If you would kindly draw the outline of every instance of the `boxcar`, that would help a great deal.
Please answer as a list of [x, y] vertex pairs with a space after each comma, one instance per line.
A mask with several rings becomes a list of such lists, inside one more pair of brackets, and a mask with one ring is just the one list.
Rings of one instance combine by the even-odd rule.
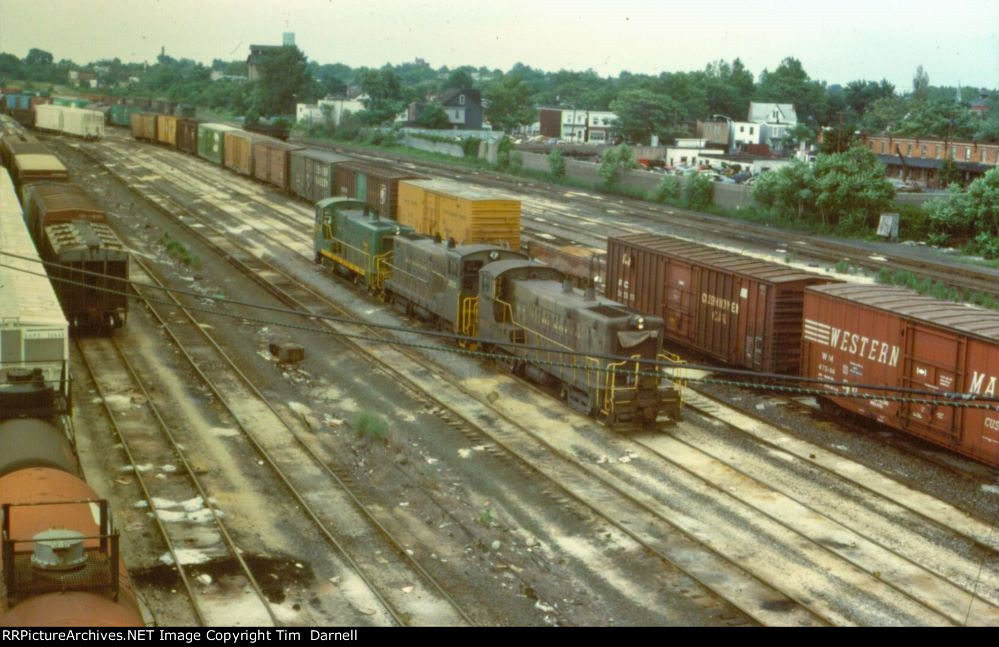
[[166, 114], [161, 114], [157, 116], [156, 127], [156, 135], [155, 139], [159, 143], [173, 147], [177, 147], [177, 128], [178, 118], [174, 116]]
[[252, 177], [254, 173], [254, 144], [263, 141], [274, 141], [264, 136], [237, 129], [225, 132], [224, 155], [224, 166], [238, 173]]
[[32, 135], [25, 133], [10, 133], [4, 135], [2, 141], [0, 141], [0, 159], [5, 167], [12, 168], [14, 156], [20, 154], [34, 154], [49, 155], [50, 153], [47, 147], [36, 140]]
[[290, 155], [290, 189], [291, 193], [313, 204], [326, 198], [333, 197], [335, 182], [335, 168], [338, 164], [350, 161], [349, 157], [329, 152], [312, 149], [293, 151]]
[[999, 411], [992, 410], [848, 397], [858, 392], [882, 396], [850, 385], [873, 384], [974, 397], [995, 398], [999, 391], [999, 312], [938, 300], [895, 286], [840, 284], [810, 287], [805, 291], [802, 375], [832, 382], [846, 382], [847, 386], [828, 385], [828, 401], [843, 408], [995, 466], [999, 466]]
[[176, 123], [177, 124], [176, 137], [176, 146], [178, 150], [194, 155], [198, 155], [198, 130], [202, 120], [191, 118], [179, 118]]
[[350, 161], [336, 165], [334, 195], [346, 197], [364, 201], [382, 217], [397, 218], [399, 181], [408, 178], [421, 178], [419, 175], [391, 167], [354, 161]]
[[201, 157], [221, 166], [224, 161], [225, 134], [230, 131], [239, 130], [231, 126], [215, 123], [198, 123], [197, 140], [198, 149], [197, 154]]
[[63, 106], [52, 104], [35, 106], [35, 127], [40, 130], [55, 132], [61, 132], [63, 125]]
[[121, 241], [107, 224], [81, 220], [45, 226], [44, 244], [41, 248], [44, 260], [59, 264], [48, 266], [48, 272], [66, 317], [74, 328], [109, 330], [121, 327], [125, 322], [128, 308], [127, 287], [129, 255]]
[[156, 141], [157, 131], [157, 121], [158, 115], [150, 112], [136, 112], [131, 114], [130, 121], [131, 133], [135, 139], [149, 141]]
[[423, 234], [436, 235], [459, 244], [487, 243], [504, 244], [515, 250], [520, 248], [520, 218], [521, 204], [519, 200], [494, 190], [468, 185], [452, 180], [434, 179], [430, 180], [403, 180], [399, 182], [398, 220]]
[[592, 285], [598, 292], [603, 293], [606, 279], [606, 252], [602, 249], [578, 245], [558, 246], [549, 244], [542, 241], [529, 241], [526, 247], [527, 256], [561, 271], [572, 278], [576, 287], [587, 288]]
[[133, 113], [143, 112], [143, 107], [131, 104], [115, 104], [111, 106], [110, 119], [110, 124], [118, 126], [131, 127], [131, 117]]
[[805, 286], [833, 282], [829, 278], [731, 252], [674, 238], [650, 234], [633, 234], [608, 239], [606, 295], [642, 312], [661, 317], [666, 321], [665, 334], [667, 338], [730, 364], [764, 372], [798, 375], [800, 363], [802, 311]]
[[85, 109], [76, 107], [65, 107], [63, 111], [63, 123], [62, 132], [75, 136], [90, 139], [97, 139], [104, 137], [105, 115], [98, 110]]
[[289, 190], [290, 174], [290, 156], [293, 151], [299, 150], [303, 147], [272, 140], [261, 140], [253, 143], [253, 158], [254, 162], [253, 175], [256, 179], [273, 185], [284, 190]]
[[83, 220], [100, 223], [106, 221], [106, 213], [81, 188], [73, 184], [44, 182], [29, 185], [25, 190], [23, 202], [26, 222], [33, 237], [41, 249], [45, 228], [55, 224]]
[[0, 170], [0, 249], [12, 256], [0, 255], [0, 341], [0, 383], [16, 382], [19, 386], [0, 390], [0, 411], [4, 417], [25, 416], [46, 417], [69, 408], [69, 367], [68, 326], [54, 291], [45, 273], [35, 246], [29, 234], [13, 184], [6, 171]]
[[25, 194], [25, 190], [29, 185], [39, 182], [68, 182], [69, 177], [68, 170], [56, 156], [49, 153], [31, 152], [24, 153], [16, 152], [13, 154], [12, 175], [16, 188], [23, 201]]

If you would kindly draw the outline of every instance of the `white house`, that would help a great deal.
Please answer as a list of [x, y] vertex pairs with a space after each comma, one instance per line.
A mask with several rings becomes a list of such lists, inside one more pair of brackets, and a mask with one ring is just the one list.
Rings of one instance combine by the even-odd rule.
[[781, 149], [785, 139], [798, 122], [793, 104], [765, 103], [750, 102], [748, 121], [760, 125], [760, 143], [769, 145], [771, 149]]
[[756, 145], [761, 143], [761, 126], [753, 122], [741, 122], [733, 121], [731, 124], [732, 142], [735, 149], [741, 149], [748, 145]]
[[349, 99], [341, 97], [327, 97], [318, 101], [317, 104], [296, 104], [296, 121], [300, 123], [307, 123], [314, 124], [325, 123], [327, 116], [334, 126], [339, 126], [340, 122], [345, 111], [356, 113], [364, 109], [363, 101], [366, 97], [362, 95], [354, 99]]

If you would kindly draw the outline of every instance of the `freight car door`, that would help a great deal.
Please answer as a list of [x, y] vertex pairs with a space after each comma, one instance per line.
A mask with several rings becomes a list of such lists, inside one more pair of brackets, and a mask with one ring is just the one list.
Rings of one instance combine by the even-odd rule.
[[694, 334], [694, 328], [691, 324], [693, 315], [692, 308], [694, 301], [692, 296], [693, 282], [693, 274], [691, 265], [678, 262], [673, 259], [669, 259], [667, 269], [666, 302], [663, 312], [668, 330], [675, 336], [685, 339], [692, 339]]
[[[943, 392], [952, 392], [960, 389], [963, 379], [961, 363], [964, 356], [965, 340], [952, 332], [917, 325], [907, 327], [905, 361], [903, 375], [903, 386], [908, 388]], [[958, 415], [953, 407], [914, 403], [906, 403], [903, 408], [903, 415], [912, 431], [940, 439], [952, 439], [959, 435]], [[886, 349], [887, 360], [891, 361], [891, 349]]]

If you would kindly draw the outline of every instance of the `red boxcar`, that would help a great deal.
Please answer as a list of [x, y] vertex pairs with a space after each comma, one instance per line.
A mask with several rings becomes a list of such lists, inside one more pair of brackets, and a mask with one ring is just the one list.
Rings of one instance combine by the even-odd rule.
[[764, 372], [799, 375], [803, 291], [806, 286], [832, 282], [834, 279], [735, 253], [670, 237], [651, 234], [633, 234], [608, 239], [605, 296], [638, 310], [665, 319], [665, 338], [695, 349], [727, 363]]
[[[805, 291], [802, 375], [829, 381], [880, 385], [993, 398], [999, 393], [999, 313], [970, 306], [937, 300], [897, 287], [841, 284], [811, 287]], [[999, 467], [999, 411], [830, 395], [828, 400], [844, 408], [987, 463]], [[854, 391], [856, 387], [827, 385], [832, 394]]]
[[272, 140], [265, 140], [253, 142], [253, 160], [254, 170], [253, 175], [256, 179], [276, 186], [284, 190], [289, 190], [290, 174], [290, 153], [303, 147]]

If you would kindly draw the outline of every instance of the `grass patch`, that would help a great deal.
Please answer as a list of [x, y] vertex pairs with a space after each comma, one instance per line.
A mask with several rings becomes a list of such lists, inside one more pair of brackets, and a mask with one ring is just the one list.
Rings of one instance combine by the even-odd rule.
[[358, 436], [380, 440], [386, 440], [388, 431], [388, 423], [380, 416], [372, 412], [364, 411], [356, 415], [353, 421], [353, 426]]
[[198, 270], [201, 266], [200, 258], [192, 255], [186, 247], [180, 242], [173, 238], [165, 232], [158, 242], [164, 246], [169, 256], [186, 266]]
[[903, 270], [893, 270], [883, 267], [876, 276], [876, 282], [883, 284], [901, 286], [912, 290], [920, 294], [943, 300], [958, 302], [971, 303], [992, 310], [999, 310], [999, 300], [990, 295], [948, 286], [936, 280], [925, 278]]

